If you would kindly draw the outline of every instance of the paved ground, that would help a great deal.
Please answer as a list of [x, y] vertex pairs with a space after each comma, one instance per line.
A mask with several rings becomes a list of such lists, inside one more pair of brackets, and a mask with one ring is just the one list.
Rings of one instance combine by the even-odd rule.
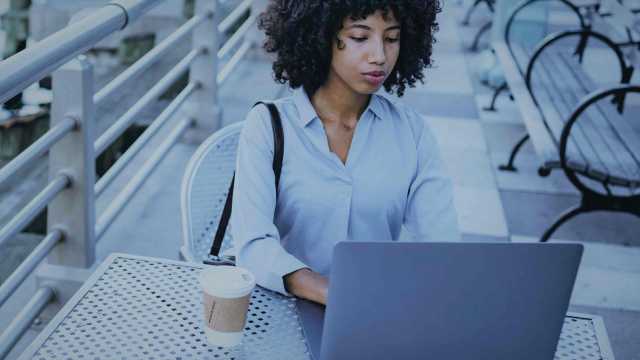
[[[538, 160], [532, 147], [526, 144], [517, 161], [518, 173], [497, 171], [497, 166], [507, 160], [513, 145], [525, 131], [516, 106], [505, 95], [498, 99], [498, 112], [482, 111], [483, 107], [489, 104], [491, 94], [478, 80], [477, 72], [482, 56], [463, 50], [469, 75], [469, 82], [462, 80], [458, 88], [473, 91], [472, 95], [477, 105], [475, 113], [470, 109], [463, 125], [454, 125], [465, 128], [466, 133], [482, 134], [482, 147], [478, 144], [473, 154], [453, 151], [449, 158], [458, 160], [450, 168], [451, 173], [458, 183], [475, 183], [482, 191], [466, 189], [458, 192], [461, 198], [468, 196], [465, 200], [458, 199], [458, 203], [464, 203], [462, 209], [458, 209], [464, 216], [468, 211], [469, 217], [462, 219], [463, 226], [475, 233], [493, 235], [499, 231], [491, 232], [481, 228], [482, 224], [472, 225], [481, 219], [475, 211], [480, 211], [493, 218], [496, 224], [493, 229], [501, 229], [505, 223], [509, 239], [515, 242], [536, 240], [561, 212], [579, 202], [579, 194], [559, 171], [544, 179], [537, 175]], [[605, 212], [579, 216], [562, 227], [555, 233], [553, 241], [583, 242], [585, 251], [572, 297], [570, 310], [603, 316], [616, 358], [621, 359], [640, 359], [640, 237], [640, 220], [630, 215]], [[454, 26], [454, 18], [461, 18], [457, 9], [457, 15], [450, 19], [452, 28], [456, 28], [460, 43], [469, 44], [477, 28], [486, 18], [481, 10], [473, 19], [470, 27]], [[450, 128], [453, 135], [448, 143], [453, 147], [461, 143], [457, 137], [461, 132]], [[467, 205], [473, 198], [479, 204], [480, 210], [473, 209]], [[477, 194], [487, 194], [483, 199], [486, 203], [478, 201]], [[431, 88], [437, 92], [438, 86], [434, 84]], [[484, 213], [488, 209], [495, 209], [488, 214]], [[463, 142], [468, 146], [470, 139]], [[465, 155], [469, 157], [460, 161]]]
[[[499, 111], [493, 114], [480, 109], [487, 103], [490, 92], [478, 83], [476, 71], [478, 56], [465, 50], [482, 15], [476, 17], [469, 28], [460, 28], [461, 9], [449, 1], [441, 20], [441, 29], [434, 54], [436, 66], [427, 72], [427, 83], [409, 92], [402, 100], [417, 108], [424, 113], [437, 137], [455, 184], [455, 194], [460, 224], [466, 241], [534, 241], [560, 212], [579, 201], [579, 197], [559, 172], [548, 178], [539, 178], [536, 172], [537, 159], [531, 147], [526, 147], [518, 163], [519, 173], [502, 173], [495, 168], [506, 159], [513, 143], [524, 129], [514, 105], [504, 96], [498, 103]], [[607, 213], [600, 213], [576, 219], [557, 232], [555, 241], [579, 241], [585, 244], [586, 250], [572, 299], [571, 310], [603, 316], [617, 359], [640, 359], [640, 238], [640, 221], [629, 216]], [[179, 194], [181, 175], [196, 146], [178, 143], [98, 244], [98, 258], [103, 259], [113, 251], [177, 259], [181, 239], [179, 209]], [[224, 124], [242, 120], [250, 106], [258, 99], [272, 98], [284, 94], [287, 90], [271, 82], [270, 65], [258, 57], [245, 63], [223, 89]], [[112, 185], [98, 202], [98, 214], [153, 148], [153, 144], [139, 156], [124, 175]], [[21, 299], [32, 293], [32, 282], [20, 289], [20, 294], [0, 312], [0, 329], [7, 325], [7, 313], [19, 308]], [[38, 332], [36, 328], [31, 330], [15, 351], [17, 353]]]

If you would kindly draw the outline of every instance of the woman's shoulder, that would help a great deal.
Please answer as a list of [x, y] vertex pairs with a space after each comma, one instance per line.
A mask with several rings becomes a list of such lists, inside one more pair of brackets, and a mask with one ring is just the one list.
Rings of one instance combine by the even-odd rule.
[[260, 100], [255, 102], [253, 106], [249, 110], [247, 120], [251, 118], [258, 117], [263, 119], [269, 119], [269, 113], [268, 109], [267, 104], [273, 104], [279, 109], [293, 105], [293, 101], [292, 96], [285, 96], [287, 97], [282, 97], [272, 100]]
[[425, 130], [426, 124], [426, 120], [424, 115], [419, 113], [416, 109], [408, 105], [396, 98], [392, 98], [387, 95], [379, 94], [375, 94], [378, 102], [383, 113], [388, 115], [393, 124], [398, 126], [409, 127], [416, 140], [419, 138], [421, 133]]
[[254, 123], [254, 127], [259, 124], [265, 125], [270, 123], [271, 116], [269, 110], [267, 106], [268, 103], [274, 104], [282, 117], [282, 113], [286, 113], [294, 104], [292, 96], [286, 96], [277, 99], [271, 100], [262, 100], [257, 102], [250, 108], [248, 113], [246, 119], [248, 123]]
[[255, 141], [266, 142], [270, 147], [273, 140], [271, 118], [271, 114], [266, 104], [269, 103], [275, 104], [282, 123], [284, 124], [293, 104], [292, 96], [287, 96], [272, 100], [264, 100], [256, 102], [248, 111], [244, 123], [241, 136], [243, 136], [254, 139]]

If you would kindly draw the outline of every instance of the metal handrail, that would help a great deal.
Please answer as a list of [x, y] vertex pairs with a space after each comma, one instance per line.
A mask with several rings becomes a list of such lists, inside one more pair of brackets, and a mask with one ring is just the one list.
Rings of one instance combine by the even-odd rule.
[[247, 10], [249, 10], [254, 0], [245, 0], [232, 11], [225, 19], [221, 21], [218, 27], [219, 33], [224, 33], [228, 31], [241, 17]]
[[77, 123], [75, 119], [69, 117], [66, 118], [57, 125], [51, 128], [36, 141], [23, 151], [10, 162], [0, 169], [0, 185], [16, 174], [21, 169], [34, 160], [45, 153], [56, 143], [67, 134], [73, 130]]
[[55, 229], [47, 235], [31, 253], [9, 277], [5, 281], [0, 288], [0, 308], [14, 292], [36, 268], [40, 263], [63, 238], [63, 234], [61, 230]]
[[16, 235], [26, 227], [29, 223], [33, 221], [38, 214], [65, 188], [71, 184], [71, 178], [66, 174], [63, 173], [59, 174], [33, 199], [14, 217], [0, 230], [0, 246], [9, 239]]
[[110, 204], [100, 217], [96, 225], [95, 235], [96, 241], [100, 241], [102, 237], [107, 229], [121, 212], [122, 208], [127, 204], [134, 194], [146, 180], [166, 154], [193, 122], [192, 118], [185, 118], [179, 123], [173, 131], [169, 134], [167, 138], [149, 158], [126, 186]]
[[240, 48], [236, 52], [229, 61], [222, 69], [217, 75], [217, 79], [218, 87], [222, 85], [244, 56], [251, 48], [251, 41], [246, 40]]
[[180, 78], [184, 74], [188, 71], [191, 64], [197, 56], [203, 53], [204, 48], [199, 49], [194, 49], [185, 57], [154, 86], [121, 117], [100, 136], [94, 144], [96, 157], [105, 151], [108, 146], [115, 141], [117, 137], [124, 133], [134, 120], [136, 116], [148, 106], [152, 101], [156, 99]]
[[41, 287], [35, 294], [27, 304], [23, 308], [0, 336], [0, 359], [5, 357], [22, 335], [31, 325], [44, 308], [55, 296], [54, 291], [48, 287]]
[[79, 20], [41, 41], [9, 58], [0, 63], [0, 73], [4, 75], [0, 80], [0, 103], [3, 103], [22, 91], [33, 83], [37, 82], [73, 58], [116, 31], [124, 28], [143, 14], [163, 0], [114, 0], [87, 17]]
[[[91, 15], [70, 24], [65, 28], [4, 62], [0, 62], [0, 73], [12, 75], [0, 79], [0, 104], [47, 75], [117, 30], [123, 28], [163, 0], [116, 0], [98, 10]], [[179, 120], [166, 138], [107, 207], [94, 224], [95, 236], [90, 237], [98, 242], [126, 205], [145, 182], [173, 146], [195, 121], [192, 117]], [[205, 47], [193, 50], [144, 95], [102, 135], [92, 144], [96, 157], [100, 154], [127, 129], [143, 109], [156, 99], [187, 72], [199, 55], [207, 54]], [[91, 96], [92, 106], [99, 106], [111, 95], [123, 88], [128, 81], [146, 71], [154, 63], [205, 21], [211, 19], [213, 13], [201, 13], [193, 17], [99, 91]], [[127, 151], [94, 186], [94, 194], [85, 196], [99, 196], [130, 162], [170, 120], [182, 105], [201, 86], [196, 82], [189, 83]], [[73, 182], [72, 176], [65, 173], [60, 173], [0, 231], [0, 245], [21, 231], [61, 192]], [[4, 305], [6, 301], [64, 238], [63, 230], [54, 228], [0, 287], [0, 306]], [[48, 151], [60, 140], [77, 126], [79, 120], [68, 118], [61, 121], [0, 171], [0, 184], [29, 163]], [[46, 287], [38, 290], [36, 294], [0, 337], [0, 359], [8, 353], [35, 318], [55, 295], [52, 289]], [[216, 78], [218, 86], [224, 82], [252, 46], [245, 36], [258, 16], [252, 15], [243, 23], [218, 52], [209, 54], [213, 58], [226, 56], [244, 40]], [[233, 27], [251, 7], [253, 0], [245, 0], [228, 15], [215, 29], [225, 33]], [[218, 71], [215, 65], [210, 71]], [[82, 121], [94, 121], [90, 117]]]
[[100, 179], [96, 184], [94, 188], [96, 198], [100, 196], [106, 188], [129, 163], [134, 156], [148, 143], [152, 136], [156, 134], [159, 129], [173, 116], [178, 109], [198, 87], [198, 84], [191, 83], [184, 88], [181, 92], [170, 104], [135, 141], [127, 150], [109, 169]]
[[137, 76], [146, 70], [161, 58], [162, 55], [173, 49], [173, 46], [177, 44], [184, 39], [187, 35], [191, 34], [193, 30], [211, 15], [197, 15], [193, 17], [160, 43], [147, 53], [98, 92], [94, 96], [94, 103], [97, 107], [104, 102], [107, 98], [117, 91], [132, 78]]
[[222, 48], [218, 51], [217, 56], [221, 59], [234, 47], [243, 39], [246, 34], [251, 28], [251, 27], [257, 18], [258, 17], [252, 14], [238, 29], [227, 41]]

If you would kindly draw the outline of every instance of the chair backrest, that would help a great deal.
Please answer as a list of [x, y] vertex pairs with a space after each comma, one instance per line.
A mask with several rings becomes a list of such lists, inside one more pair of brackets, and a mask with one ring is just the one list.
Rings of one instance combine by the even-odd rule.
[[[225, 127], [214, 133], [200, 145], [190, 160], [183, 178], [181, 193], [181, 206], [183, 237], [183, 244], [180, 250], [181, 257], [188, 261], [200, 262], [207, 258], [212, 244], [212, 240], [217, 228], [223, 209], [235, 168], [238, 139], [244, 122], [239, 122]], [[230, 235], [226, 233], [220, 253], [223, 253], [231, 247]]]

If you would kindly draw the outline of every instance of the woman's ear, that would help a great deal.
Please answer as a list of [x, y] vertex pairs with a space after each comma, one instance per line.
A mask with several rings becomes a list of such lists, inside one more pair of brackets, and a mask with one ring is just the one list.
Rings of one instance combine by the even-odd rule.
[[334, 39], [336, 46], [338, 50], [342, 50], [346, 48], [346, 44], [339, 38], [337, 34], [336, 34]]

